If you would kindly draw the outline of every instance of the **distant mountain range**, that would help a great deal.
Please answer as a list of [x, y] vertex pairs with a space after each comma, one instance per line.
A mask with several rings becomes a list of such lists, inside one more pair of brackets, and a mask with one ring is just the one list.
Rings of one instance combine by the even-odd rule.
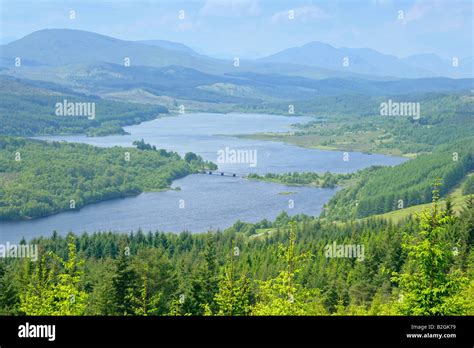
[[233, 60], [221, 60], [198, 54], [187, 46], [169, 41], [155, 40], [142, 42], [122, 40], [86, 31], [66, 29], [46, 29], [34, 32], [20, 39], [5, 45], [0, 46], [0, 67], [14, 68], [15, 58], [20, 56], [23, 67], [53, 67], [78, 64], [91, 64], [102, 62], [124, 65], [125, 59], [129, 58], [130, 66], [146, 66], [161, 67], [173, 65], [191, 68], [210, 73], [222, 73], [240, 70], [276, 73], [281, 71], [283, 74], [305, 76], [315, 78], [323, 78], [337, 76], [358, 76], [351, 73], [330, 71], [318, 68], [284, 63], [262, 63], [251, 61], [240, 61], [239, 67], [235, 67]]
[[457, 78], [473, 76], [473, 65], [472, 57], [462, 59], [458, 57], [458, 65], [454, 67], [452, 61], [448, 60], [444, 60], [433, 54], [422, 54], [400, 59], [394, 56], [383, 54], [369, 48], [336, 48], [328, 44], [319, 42], [312, 42], [299, 47], [289, 48], [277, 53], [264, 58], [259, 59], [260, 62], [289, 63], [312, 66], [334, 70], [345, 71], [370, 75], [399, 77], [402, 78], [412, 78], [442, 76], [453, 77]]
[[178, 65], [211, 71], [215, 65], [214, 59], [202, 56], [197, 57], [182, 50], [163, 48], [164, 44], [160, 45], [121, 40], [87, 31], [63, 29], [45, 29], [30, 34], [22, 38], [1, 47], [1, 57], [10, 59], [13, 65], [14, 57], [19, 57], [26, 62], [31, 62], [37, 65], [54, 66], [83, 63], [108, 62], [123, 65], [126, 58], [130, 60], [130, 65], [151, 66], [159, 66]]
[[[78, 94], [109, 99], [165, 105], [171, 108], [184, 101], [204, 108], [217, 104], [252, 106], [271, 103], [310, 100], [318, 96], [361, 95], [369, 96], [416, 95], [427, 93], [465, 93], [473, 88], [473, 78], [458, 78], [438, 77], [433, 71], [444, 69], [449, 77], [450, 70], [444, 66], [446, 62], [434, 55], [421, 55], [400, 59], [369, 49], [338, 49], [324, 43], [313, 43], [297, 48], [291, 48], [260, 60], [243, 60], [235, 67], [232, 60], [222, 60], [201, 55], [186, 45], [163, 40], [141, 41], [125, 41], [85, 31], [62, 29], [39, 30], [20, 39], [0, 47], [0, 73], [6, 77], [3, 81], [10, 85], [12, 81], [20, 81], [29, 86], [26, 91], [42, 88], [54, 93]], [[21, 66], [15, 67], [15, 57], [21, 57]], [[349, 57], [349, 64], [346, 68], [342, 63], [345, 56]], [[126, 57], [130, 59], [130, 66], [124, 65]], [[8, 93], [8, 85], [3, 92]]]
[[[233, 61], [217, 59], [199, 54], [187, 46], [180, 43], [162, 40], [130, 41], [122, 40], [86, 31], [66, 29], [44, 29], [30, 34], [9, 44], [0, 46], [0, 64], [5, 67], [13, 67], [15, 57], [21, 57], [23, 65], [28, 67], [43, 66], [47, 67], [77, 64], [104, 62], [122, 65], [128, 57], [132, 66], [144, 66], [161, 67], [173, 65], [187, 67], [205, 72], [218, 74], [236, 72]], [[321, 42], [312, 42], [300, 47], [290, 48], [258, 60], [244, 60], [239, 63], [239, 71], [246, 71], [258, 73], [274, 73], [303, 76], [312, 78], [347, 77], [380, 79], [385, 78], [416, 78], [442, 76], [459, 78], [473, 76], [472, 58], [458, 58], [458, 67], [453, 67], [451, 61], [442, 59], [434, 54], [418, 55], [400, 59], [394, 56], [383, 54], [368, 48], [337, 48]]]
[[188, 54], [197, 56], [199, 54], [189, 47], [181, 43], [174, 42], [165, 40], [142, 40], [140, 41], [136, 41], [136, 42], [148, 45], [160, 47], [164, 49], [177, 51], [186, 53]]
[[[53, 91], [60, 91], [69, 93], [76, 92], [106, 97], [113, 96], [124, 96], [129, 97], [130, 93], [158, 97], [169, 97], [174, 99], [195, 101], [208, 103], [257, 104], [264, 102], [307, 100], [319, 96], [351, 95], [355, 94], [371, 96], [412, 95], [443, 92], [450, 93], [462, 92], [470, 89], [473, 83], [473, 79], [427, 78], [416, 79], [376, 80], [353, 78], [342, 78], [312, 79], [303, 77], [251, 72], [238, 72], [222, 74], [212, 74], [181, 66], [152, 67], [148, 66], [134, 66], [126, 67], [122, 65], [109, 63], [93, 63], [72, 65], [36, 70], [30, 73], [14, 75], [32, 86], [46, 88]], [[37, 79], [41, 76], [41, 84]]]

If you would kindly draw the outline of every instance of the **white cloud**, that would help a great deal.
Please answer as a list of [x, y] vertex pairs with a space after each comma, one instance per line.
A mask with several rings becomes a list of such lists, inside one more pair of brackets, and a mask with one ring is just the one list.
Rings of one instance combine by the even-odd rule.
[[[330, 17], [329, 14], [320, 8], [315, 6], [303, 6], [275, 13], [272, 17], [272, 22], [277, 22], [293, 20], [300, 21], [304, 22], [307, 21], [322, 19], [326, 19]], [[290, 19], [290, 11], [293, 11], [294, 19]]]
[[261, 13], [261, 9], [259, 5], [258, 0], [206, 0], [204, 6], [200, 9], [199, 14], [203, 16], [235, 17], [252, 16], [257, 16]]

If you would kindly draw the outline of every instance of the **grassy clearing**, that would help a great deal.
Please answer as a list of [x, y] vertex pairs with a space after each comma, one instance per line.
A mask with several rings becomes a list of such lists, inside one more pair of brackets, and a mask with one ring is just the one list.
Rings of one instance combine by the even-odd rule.
[[[390, 219], [394, 222], [398, 222], [407, 218], [422, 210], [431, 206], [431, 203], [422, 204], [413, 206], [382, 214], [376, 215], [374, 216], [389, 219]], [[466, 205], [466, 201], [470, 195], [462, 195], [462, 187], [466, 179], [464, 179], [460, 185], [459, 185], [447, 195], [451, 198], [454, 212], [458, 214]], [[446, 197], [440, 200], [440, 203], [444, 205], [446, 201]], [[467, 175], [472, 177], [473, 174]]]

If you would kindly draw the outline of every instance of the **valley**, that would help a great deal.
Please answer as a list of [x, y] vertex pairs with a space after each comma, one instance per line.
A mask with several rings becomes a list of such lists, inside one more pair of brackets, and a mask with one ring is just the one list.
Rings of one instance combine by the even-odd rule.
[[[208, 1], [192, 18], [157, 17], [154, 12], [140, 14], [140, 22], [99, 27], [88, 22], [98, 32], [82, 30], [88, 25], [56, 24], [59, 12], [48, 18], [56, 26], [31, 31], [0, 46], [0, 245], [35, 246], [37, 260], [0, 258], [0, 314], [10, 316], [88, 315], [113, 316], [367, 316], [384, 315], [465, 316], [474, 314], [473, 232], [474, 228], [474, 111], [472, 58], [460, 44], [457, 52], [423, 53], [454, 39], [437, 39], [432, 46], [418, 44], [427, 37], [415, 34], [410, 50], [375, 49], [376, 33], [371, 27], [373, 40], [357, 48], [321, 42], [313, 29], [300, 37], [289, 25], [302, 28], [318, 18], [318, 31], [324, 32], [324, 22], [334, 19], [310, 5], [294, 13], [309, 15], [303, 21], [288, 22], [286, 7], [265, 18], [265, 30], [242, 31], [241, 21], [255, 21], [267, 7], [283, 5], [271, 2], [241, 12], [207, 31], [206, 24], [219, 17]], [[267, 47], [258, 54], [243, 54], [255, 39], [265, 46], [264, 34], [286, 28], [273, 48]], [[220, 28], [239, 22], [238, 35], [226, 38], [238, 52], [234, 52], [222, 40]], [[359, 10], [346, 4], [351, 9], [343, 21], [329, 27], [339, 28]], [[225, 54], [204, 54], [214, 41]], [[196, 45], [171, 40], [182, 35], [194, 37]], [[409, 16], [402, 29], [409, 32], [416, 21]], [[124, 8], [117, 8], [100, 19], [106, 21]], [[364, 33], [351, 29], [350, 43]], [[159, 37], [170, 26], [169, 37]], [[241, 1], [229, 11], [238, 11]]]
[[[100, 137], [89, 137], [85, 135], [41, 136], [36, 139], [48, 142], [47, 148], [55, 144], [62, 144], [65, 159], [73, 154], [74, 144], [83, 143], [95, 146], [88, 151], [109, 152], [107, 162], [121, 166], [112, 172], [104, 167], [102, 171], [114, 176], [109, 179], [93, 178], [91, 190], [103, 190], [101, 183], [104, 179], [110, 193], [100, 198], [84, 201], [83, 194], [76, 197], [78, 190], [85, 185], [79, 182], [72, 188], [63, 187], [60, 195], [55, 195], [70, 212], [27, 222], [8, 222], [0, 223], [4, 238], [11, 240], [36, 237], [40, 231], [48, 235], [54, 230], [63, 234], [72, 231], [110, 231], [125, 232], [134, 230], [137, 226], [151, 230], [204, 232], [209, 229], [223, 229], [232, 225], [237, 219], [248, 222], [255, 222], [265, 219], [274, 219], [282, 210], [291, 215], [300, 214], [318, 215], [327, 201], [337, 190], [334, 184], [317, 187], [302, 187], [289, 196], [279, 194], [290, 189], [285, 181], [279, 185], [268, 183], [257, 183], [247, 179], [194, 175], [173, 182], [171, 191], [139, 193], [167, 187], [173, 178], [192, 173], [206, 166], [217, 166], [218, 170], [250, 177], [252, 173], [264, 174], [272, 172], [302, 171], [347, 173], [373, 165], [392, 165], [404, 162], [403, 158], [369, 155], [355, 152], [350, 154], [350, 161], [344, 161], [343, 153], [320, 151], [285, 145], [279, 142], [266, 142], [243, 140], [230, 136], [235, 130], [251, 132], [256, 128], [271, 131], [285, 131], [295, 120], [306, 121], [308, 117], [289, 117], [258, 114], [215, 114], [204, 113], [172, 116], [161, 118], [125, 128], [127, 135]], [[163, 184], [157, 170], [169, 173], [168, 169], [161, 164], [162, 158], [152, 151], [131, 151], [130, 146], [139, 138], [156, 147], [171, 150], [173, 160], [179, 161], [176, 156], [194, 152], [207, 163], [196, 163], [191, 169], [179, 163], [169, 165], [175, 173], [171, 172], [169, 178], [163, 177]], [[255, 163], [220, 160], [220, 153], [228, 148], [255, 152]], [[130, 165], [138, 166], [131, 174], [138, 170], [144, 170], [134, 179], [128, 178], [120, 167], [127, 164], [124, 159], [125, 152], [130, 152]], [[88, 209], [82, 208], [85, 204], [123, 196], [127, 192], [137, 196], [95, 204]], [[113, 194], [114, 178], [117, 174], [123, 183], [128, 182], [130, 189], [116, 188], [120, 191]], [[81, 162], [78, 157], [75, 164], [67, 164], [65, 169], [80, 180], [81, 174], [76, 173]], [[12, 181], [6, 188], [6, 203], [16, 187], [24, 183]], [[30, 160], [29, 150], [20, 147], [16, 150], [23, 154], [22, 164]], [[10, 144], [1, 153], [5, 161], [14, 151]], [[158, 163], [141, 164], [142, 160], [136, 158], [137, 154]], [[56, 155], [47, 153], [34, 155], [43, 157], [56, 156], [58, 163], [64, 162]], [[74, 209], [68, 209], [70, 198], [78, 202]], [[118, 215], [112, 220], [103, 221], [102, 216]], [[14, 166], [14, 157], [10, 156], [9, 166]], [[34, 164], [31, 171], [40, 171]], [[90, 159], [89, 166], [98, 159]], [[67, 141], [68, 147], [59, 141]], [[32, 197], [27, 205], [33, 205]], [[248, 209], [250, 203], [256, 208]], [[79, 152], [73, 156], [82, 156]]]

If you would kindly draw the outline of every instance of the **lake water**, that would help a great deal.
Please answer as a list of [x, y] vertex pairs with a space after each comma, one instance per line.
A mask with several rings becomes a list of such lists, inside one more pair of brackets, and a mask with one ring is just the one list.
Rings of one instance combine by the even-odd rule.
[[[137, 196], [103, 202], [87, 206], [79, 211], [66, 212], [30, 221], [0, 223], [0, 241], [18, 242], [23, 236], [27, 239], [42, 235], [49, 236], [53, 230], [63, 234], [72, 231], [76, 233], [102, 231], [130, 232], [139, 228], [143, 230], [179, 232], [185, 230], [193, 232], [204, 232], [209, 229], [221, 229], [231, 226], [235, 221], [255, 222], [265, 219], [273, 219], [283, 210], [291, 215], [302, 213], [318, 216], [324, 204], [336, 193], [337, 189], [329, 189], [289, 186], [214, 175], [195, 174], [175, 181], [172, 186], [181, 189], [161, 192], [144, 193]], [[181, 154], [191, 151], [219, 165], [219, 170], [238, 174], [257, 173], [279, 173], [292, 171], [333, 172], [341, 173], [354, 171], [373, 165], [396, 165], [406, 160], [402, 158], [351, 152], [345, 157], [343, 152], [307, 149], [278, 142], [241, 139], [229, 135], [236, 134], [249, 134], [259, 132], [281, 132], [289, 130], [291, 124], [310, 121], [307, 117], [288, 117], [269, 115], [197, 113], [163, 118], [124, 128], [131, 135], [90, 138], [83, 136], [47, 136], [40, 139], [80, 142], [104, 147], [117, 146], [131, 146], [133, 141], [142, 139], [158, 148], [175, 151]], [[219, 151], [242, 151], [256, 155], [253, 161], [242, 163], [218, 163]]]

